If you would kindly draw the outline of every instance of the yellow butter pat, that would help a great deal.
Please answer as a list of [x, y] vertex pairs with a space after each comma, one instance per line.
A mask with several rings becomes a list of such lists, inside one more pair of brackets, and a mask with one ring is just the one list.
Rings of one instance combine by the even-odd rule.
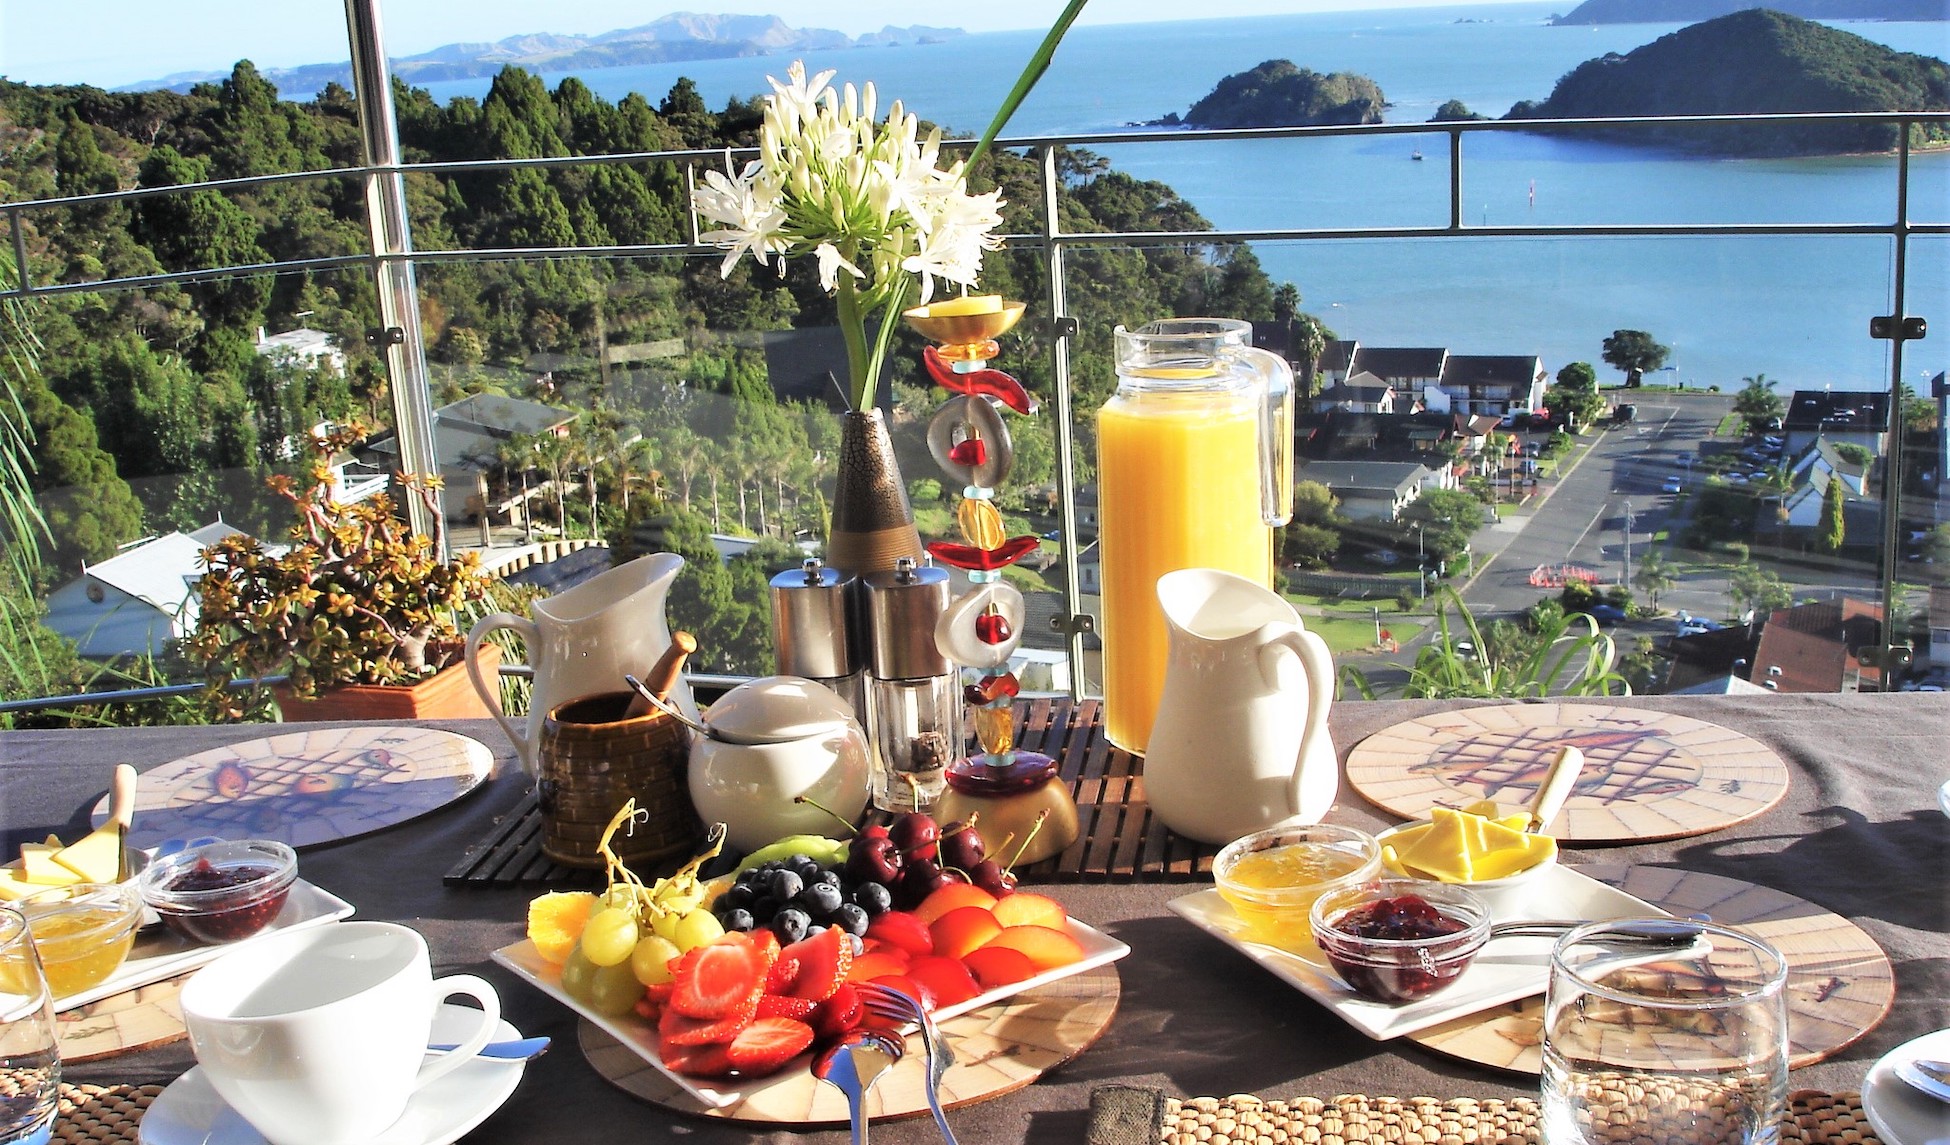
[[53, 856], [53, 861], [79, 876], [81, 881], [93, 883], [114, 883], [119, 879], [122, 848], [121, 836], [116, 826], [111, 823], [99, 828], [74, 844], [58, 851]]
[[46, 889], [45, 885], [39, 885], [28, 882], [19, 860], [15, 860], [0, 868], [0, 901], [13, 901]]
[[43, 887], [52, 886], [70, 886], [82, 881], [75, 873], [53, 859], [59, 848], [45, 844], [30, 844], [21, 846], [21, 866], [26, 881]]

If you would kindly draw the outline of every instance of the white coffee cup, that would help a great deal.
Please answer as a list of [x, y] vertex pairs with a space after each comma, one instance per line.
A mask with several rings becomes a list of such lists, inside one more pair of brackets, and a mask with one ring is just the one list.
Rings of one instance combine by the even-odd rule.
[[[274, 1145], [356, 1145], [372, 1140], [401, 1116], [415, 1091], [473, 1059], [497, 1029], [500, 1006], [492, 984], [468, 974], [433, 979], [428, 947], [419, 932], [393, 923], [353, 921], [261, 938], [228, 951], [189, 979], [179, 999], [198, 1065], [220, 1096]], [[437, 1004], [455, 993], [475, 998], [485, 1012], [479, 1030], [453, 1051], [422, 1064]]]

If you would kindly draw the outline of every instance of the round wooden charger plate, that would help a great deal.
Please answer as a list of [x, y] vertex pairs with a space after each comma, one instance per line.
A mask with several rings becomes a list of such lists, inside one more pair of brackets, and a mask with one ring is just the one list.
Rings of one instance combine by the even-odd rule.
[[[412, 727], [316, 728], [229, 745], [160, 765], [141, 775], [129, 845], [144, 849], [203, 836], [231, 839], [272, 839], [300, 848], [364, 835], [427, 814], [477, 789], [490, 775], [494, 755], [484, 744], [452, 732]], [[106, 794], [92, 812], [96, 825], [107, 819]]]
[[[1893, 1005], [1895, 985], [1890, 959], [1865, 932], [1846, 919], [1789, 894], [1723, 876], [1652, 867], [1601, 864], [1577, 866], [1576, 870], [1680, 916], [1702, 912], [1716, 921], [1740, 927], [1774, 945], [1787, 958], [1790, 1069], [1822, 1061], [1856, 1041], [1880, 1023]], [[1543, 999], [1539, 996], [1471, 1015], [1409, 1036], [1415, 1042], [1444, 1055], [1493, 1068], [1534, 1075], [1540, 1072]]]
[[[1019, 1090], [1089, 1049], [1108, 1027], [1116, 1011], [1121, 987], [1115, 966], [1106, 964], [939, 1024], [957, 1059], [939, 1085], [944, 1109], [959, 1108]], [[688, 1094], [632, 1049], [585, 1020], [578, 1030], [583, 1055], [602, 1077], [628, 1093], [675, 1112], [739, 1122], [799, 1126], [844, 1126], [848, 1120], [847, 1105], [839, 1090], [818, 1081], [804, 1068], [789, 1069], [749, 1088], [740, 1101], [722, 1108], [707, 1107]], [[868, 1096], [868, 1114], [875, 1121], [927, 1115], [925, 1055], [918, 1034], [908, 1037], [905, 1057], [883, 1076]]]
[[186, 1036], [179, 999], [180, 993], [188, 973], [121, 993], [56, 1015], [56, 1034], [62, 1062], [81, 1063], [130, 1053], [180, 1040]]
[[1700, 720], [1669, 713], [1595, 704], [1545, 703], [1470, 708], [1434, 714], [1397, 724], [1365, 739], [1349, 753], [1347, 779], [1368, 802], [1409, 819], [1425, 818], [1437, 806], [1461, 807], [1480, 799], [1527, 806], [1558, 746], [1578, 745], [1587, 760], [1577, 786], [1548, 831], [1560, 840], [1585, 843], [1642, 842], [1681, 838], [1720, 830], [1763, 813], [1785, 796], [1790, 776], [1775, 752], [1743, 734]]

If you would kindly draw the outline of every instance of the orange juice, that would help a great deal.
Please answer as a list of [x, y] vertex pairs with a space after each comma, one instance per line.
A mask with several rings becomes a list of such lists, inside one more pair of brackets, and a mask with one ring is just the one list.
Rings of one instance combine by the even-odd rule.
[[1164, 683], [1168, 639], [1155, 588], [1158, 577], [1181, 568], [1220, 568], [1271, 587], [1273, 542], [1262, 512], [1261, 397], [1244, 387], [1200, 389], [1183, 393], [1122, 388], [1098, 414], [1098, 483], [1106, 733], [1115, 745], [1140, 754], [1146, 748]]

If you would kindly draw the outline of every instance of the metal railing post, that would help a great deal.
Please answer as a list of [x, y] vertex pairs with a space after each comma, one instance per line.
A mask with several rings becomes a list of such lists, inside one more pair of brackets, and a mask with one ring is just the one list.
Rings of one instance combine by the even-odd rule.
[[[389, 67], [385, 55], [376, 0], [346, 0], [347, 26], [365, 165], [372, 169], [366, 177], [366, 201], [382, 327], [374, 339], [387, 364], [402, 470], [408, 474], [433, 476], [440, 473], [433, 432], [434, 423], [403, 174], [398, 170], [400, 151]], [[437, 497], [431, 510], [417, 497], [403, 497], [413, 529], [427, 536], [445, 540], [432, 515], [442, 510]]]
[[1052, 332], [1052, 395], [1056, 453], [1059, 524], [1062, 538], [1062, 565], [1065, 615], [1060, 618], [1070, 667], [1069, 693], [1074, 701], [1084, 699], [1083, 635], [1092, 629], [1091, 619], [1080, 611], [1081, 593], [1079, 566], [1080, 541], [1075, 501], [1074, 448], [1068, 346], [1077, 329], [1075, 320], [1066, 314], [1064, 248], [1059, 241], [1057, 146], [1044, 147], [1042, 167], [1044, 186], [1043, 218]]

